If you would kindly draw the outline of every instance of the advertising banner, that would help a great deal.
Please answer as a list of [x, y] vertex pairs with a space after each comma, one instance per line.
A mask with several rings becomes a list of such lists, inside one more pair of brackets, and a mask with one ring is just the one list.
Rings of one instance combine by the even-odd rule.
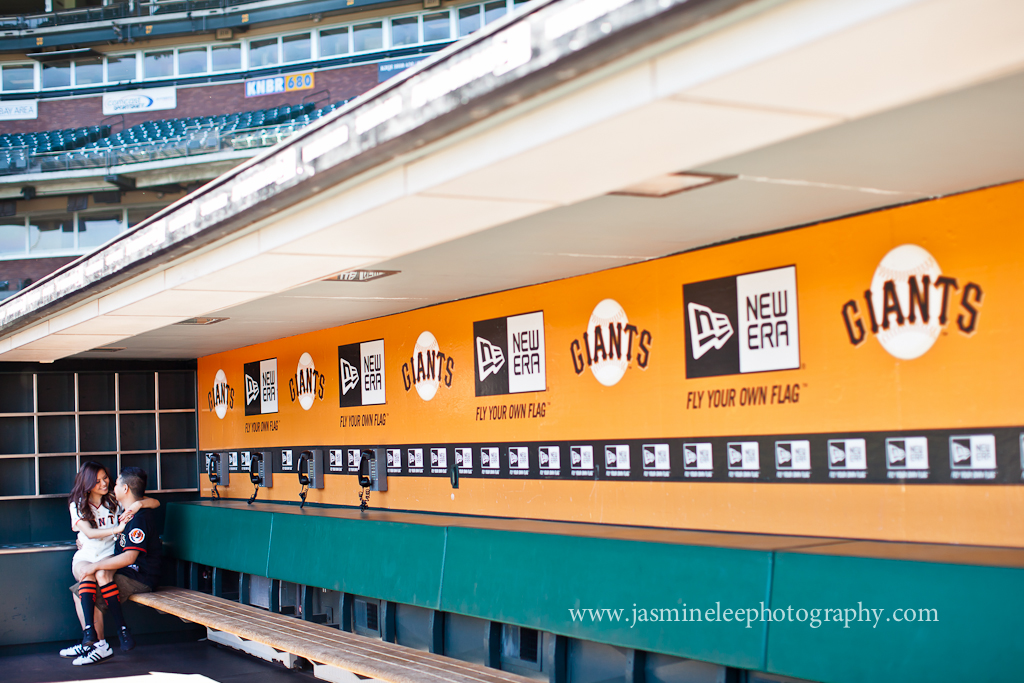
[[17, 100], [19, 101], [0, 102], [0, 121], [15, 120], [30, 120], [38, 118], [38, 100]]
[[245, 81], [245, 98], [311, 89], [315, 87], [315, 72], [298, 73], [263, 77]]
[[176, 89], [172, 87], [163, 87], [143, 90], [112, 92], [104, 93], [102, 99], [104, 115], [110, 115], [176, 109]]
[[[210, 356], [199, 361], [201, 450], [332, 448], [386, 447], [390, 487], [380, 506], [677, 527], [975, 542], [996, 528], [974, 528], [964, 520], [990, 517], [993, 504], [1024, 512], [1024, 401], [1019, 400], [1024, 322], [1015, 307], [1024, 291], [1019, 259], [1024, 249], [1024, 184], [1015, 184], [762, 236], [588, 275], [445, 304]], [[353, 478], [329, 479], [321, 501], [350, 504], [356, 490]], [[329, 472], [354, 476], [357, 463], [339, 457]], [[934, 511], [952, 505], [967, 517], [936, 521]], [[264, 368], [272, 361], [281, 373], [268, 391]], [[453, 466], [461, 477], [460, 489], [447, 498]], [[217, 390], [220, 376], [231, 390]], [[892, 514], [878, 522], [880, 508]]]

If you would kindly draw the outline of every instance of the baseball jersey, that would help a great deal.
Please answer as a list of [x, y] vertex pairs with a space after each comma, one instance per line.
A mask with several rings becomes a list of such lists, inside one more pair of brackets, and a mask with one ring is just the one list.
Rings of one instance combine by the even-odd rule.
[[122, 534], [119, 536], [115, 552], [119, 554], [128, 550], [135, 550], [139, 553], [134, 563], [118, 570], [118, 572], [143, 583], [154, 589], [158, 584], [161, 572], [160, 568], [162, 549], [162, 544], [152, 524], [151, 510], [141, 509], [127, 524]]
[[[116, 537], [112, 535], [103, 538], [95, 539], [88, 538], [83, 532], [78, 531], [78, 539], [82, 546], [73, 557], [73, 563], [82, 562], [96, 562], [114, 554]], [[92, 509], [95, 522], [95, 528], [101, 529], [118, 526], [117, 511], [111, 511], [105, 506], [96, 507], [88, 503]], [[71, 524], [73, 529], [82, 518], [76, 505], [73, 501], [70, 505]]]

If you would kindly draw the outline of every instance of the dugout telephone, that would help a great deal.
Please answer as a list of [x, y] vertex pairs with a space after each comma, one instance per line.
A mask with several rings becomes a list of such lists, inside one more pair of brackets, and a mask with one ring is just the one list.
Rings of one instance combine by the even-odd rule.
[[206, 467], [209, 479], [213, 486], [211, 492], [214, 498], [219, 498], [219, 493], [217, 489], [218, 484], [228, 486], [229, 484], [229, 469], [227, 455], [223, 453], [218, 453], [215, 452], [206, 454]]
[[250, 481], [254, 486], [254, 491], [247, 503], [252, 504], [256, 498], [260, 487], [272, 487], [272, 455], [259, 452], [253, 452], [250, 459], [249, 468]]

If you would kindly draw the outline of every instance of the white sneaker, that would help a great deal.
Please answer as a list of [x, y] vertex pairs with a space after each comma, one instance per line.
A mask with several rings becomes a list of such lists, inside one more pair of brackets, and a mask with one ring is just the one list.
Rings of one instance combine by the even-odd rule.
[[105, 640], [95, 643], [90, 650], [84, 654], [78, 657], [73, 661], [73, 665], [77, 666], [88, 665], [98, 663], [113, 656], [113, 651]]
[[63, 649], [59, 653], [61, 657], [70, 658], [76, 658], [86, 653], [89, 648], [84, 647], [80, 642], [70, 647]]

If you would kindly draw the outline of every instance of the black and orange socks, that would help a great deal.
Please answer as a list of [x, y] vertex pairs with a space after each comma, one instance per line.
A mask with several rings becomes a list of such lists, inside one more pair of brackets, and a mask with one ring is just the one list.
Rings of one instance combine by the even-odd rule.
[[120, 604], [119, 590], [115, 582], [111, 582], [99, 587], [100, 594], [106, 603], [108, 616], [109, 614], [114, 621], [115, 625], [119, 629], [125, 625]]
[[96, 602], [97, 584], [94, 580], [84, 580], [79, 583], [79, 595], [82, 607], [85, 628], [89, 628], [94, 626], [94, 610]]

